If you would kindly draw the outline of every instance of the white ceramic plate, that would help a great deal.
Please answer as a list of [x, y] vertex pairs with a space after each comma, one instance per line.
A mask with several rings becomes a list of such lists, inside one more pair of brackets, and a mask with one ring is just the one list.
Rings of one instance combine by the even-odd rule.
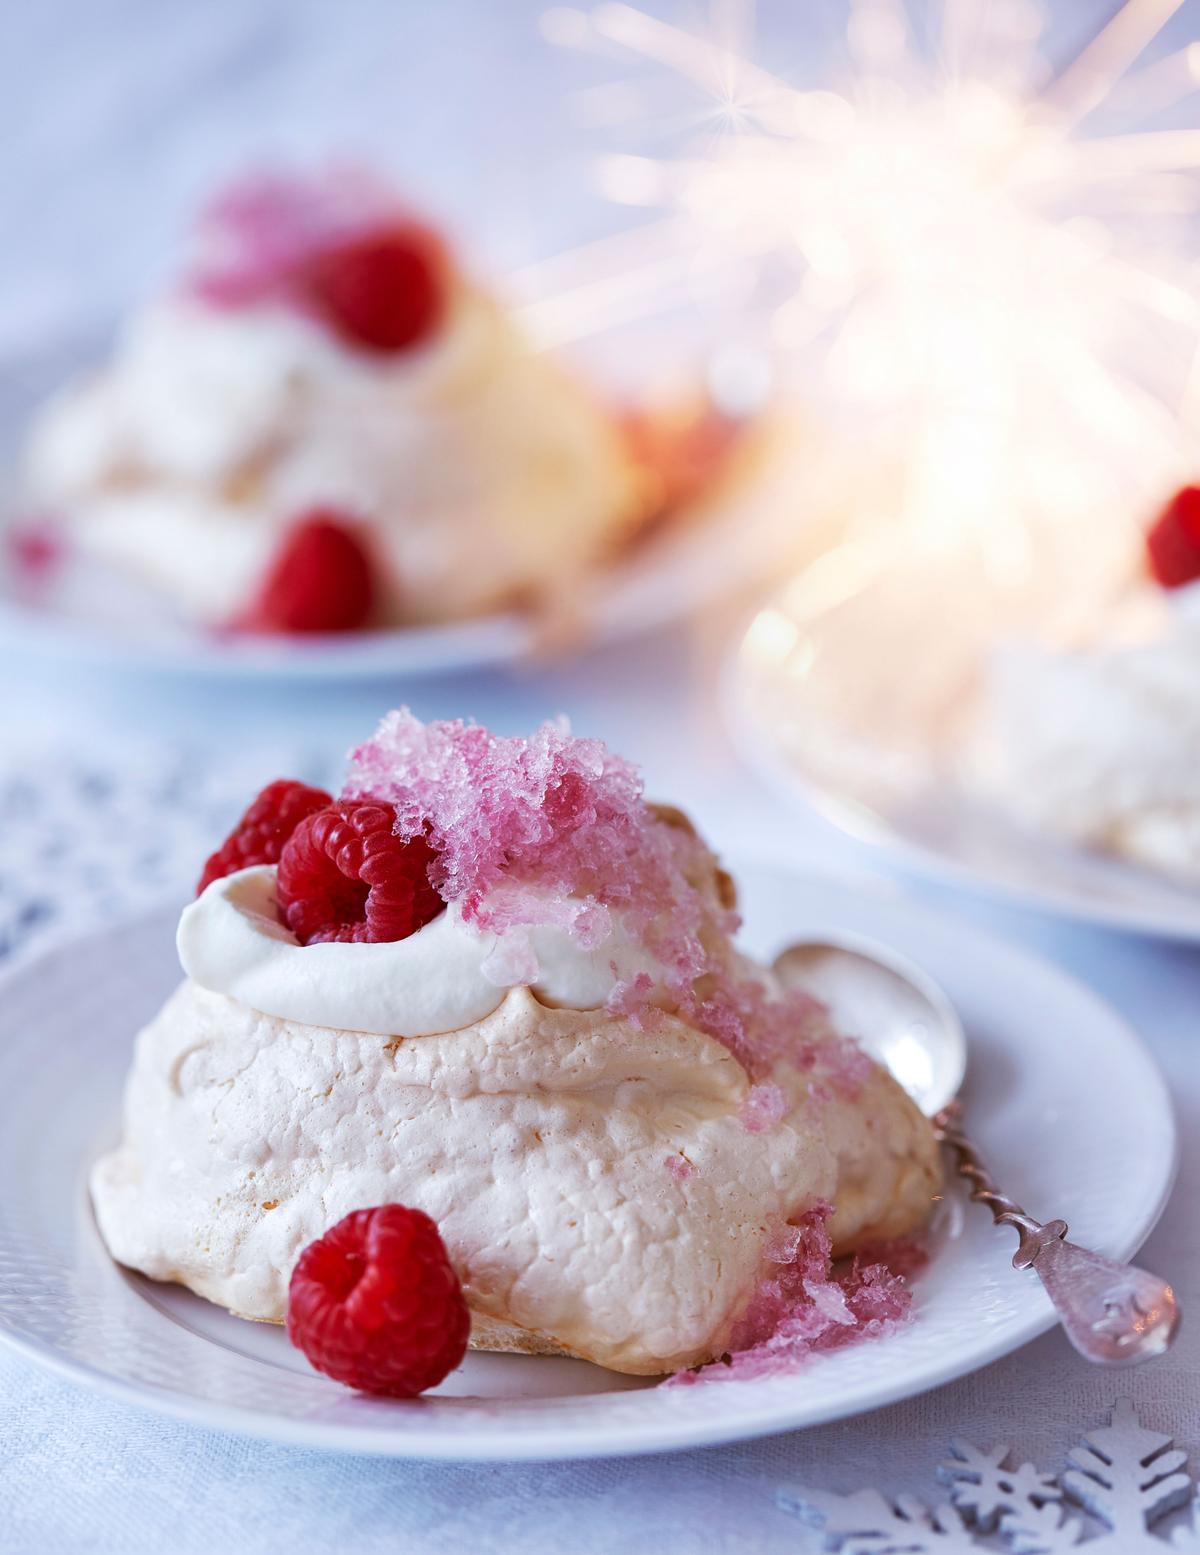
[[[41, 653], [202, 676], [249, 676], [299, 681], [360, 679], [441, 673], [546, 654], [532, 619], [514, 612], [445, 625], [307, 638], [218, 636], [179, 620], [153, 595], [116, 573], [85, 562], [67, 568], [44, 589], [29, 589], [0, 563], [0, 650]], [[581, 639], [563, 651], [619, 641], [665, 626], [760, 578], [794, 538], [797, 483], [804, 480], [807, 452], [800, 433], [774, 439], [755, 469], [718, 499], [698, 503], [590, 580], [586, 596], [572, 600], [583, 624]], [[66, 342], [51, 350], [0, 364], [0, 472], [0, 507], [19, 508], [17, 470], [28, 418], [52, 391], [100, 356], [99, 341]]]
[[[788, 800], [801, 796], [847, 834], [883, 849], [893, 860], [918, 872], [989, 896], [1007, 898], [1033, 908], [1121, 930], [1200, 944], [1200, 894], [1143, 868], [1025, 831], [990, 807], [948, 787], [932, 788], [900, 805], [883, 809], [859, 804], [807, 780], [778, 753], [764, 750], [759, 742], [756, 766], [767, 781]], [[741, 748], [754, 751], [753, 739]]]
[[[133, 1033], [176, 981], [173, 910], [166, 909], [47, 953], [7, 974], [0, 998], [0, 1337], [79, 1382], [204, 1424], [320, 1447], [412, 1457], [459, 1459], [563, 1458], [637, 1453], [735, 1440], [851, 1415], [934, 1387], [1012, 1350], [1049, 1327], [1053, 1316], [1036, 1278], [1011, 1269], [1012, 1242], [979, 1210], [947, 1218], [929, 1267], [916, 1281], [914, 1319], [891, 1336], [813, 1360], [794, 1376], [666, 1389], [561, 1358], [473, 1355], [438, 1391], [414, 1402], [371, 1401], [314, 1374], [279, 1329], [237, 1320], [188, 1293], [123, 1272], [111, 1263], [98, 1239], [85, 1188], [90, 1162], [113, 1137]], [[1005, 1185], [1035, 1213], [1066, 1217], [1076, 1239], [1117, 1257], [1132, 1255], [1159, 1216], [1172, 1182], [1177, 1147], [1168, 1094], [1153, 1061], [1121, 1020], [1091, 993], [1042, 961], [894, 896], [754, 868], [741, 871], [749, 945], [765, 953], [796, 937], [838, 929], [871, 935], [923, 964], [945, 986], [963, 1014], [972, 1045], [967, 1094], [971, 1123]]]
[[[787, 685], [783, 670], [750, 634], [728, 658], [722, 693], [726, 716], [739, 749], [767, 784], [787, 802], [806, 802], [849, 835], [886, 851], [895, 861], [920, 873], [991, 896], [1008, 898], [1034, 908], [1118, 929], [1200, 943], [1200, 893], [1146, 868], [1023, 830], [993, 805], [971, 795], [949, 775], [935, 773], [894, 793], [873, 778], [853, 788], [848, 766], [843, 787], [837, 787], [811, 758], [813, 735], [798, 718], [790, 729], [779, 717], [778, 708], [786, 705]], [[872, 757], [880, 770], [887, 768], [890, 753], [881, 747]]]

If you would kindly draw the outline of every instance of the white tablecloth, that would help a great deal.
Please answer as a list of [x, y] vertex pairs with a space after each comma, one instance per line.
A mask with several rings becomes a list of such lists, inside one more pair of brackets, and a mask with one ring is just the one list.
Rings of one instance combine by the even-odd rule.
[[[792, 1480], [845, 1490], [867, 1483], [928, 1494], [949, 1437], [1013, 1440], [1023, 1456], [1050, 1466], [1121, 1391], [1133, 1395], [1147, 1420], [1200, 1451], [1200, 1060], [1200, 964], [1197, 952], [1129, 939], [930, 892], [961, 912], [1040, 948], [1106, 993], [1140, 1029], [1170, 1075], [1185, 1140], [1181, 1184], [1144, 1257], [1175, 1282], [1193, 1317], [1170, 1359], [1121, 1378], [1091, 1370], [1056, 1336], [926, 1397], [850, 1422], [743, 1446], [637, 1461], [507, 1468], [392, 1463], [301, 1452], [204, 1432], [94, 1397], [0, 1353], [0, 1555], [259, 1552], [550, 1551], [769, 1552], [801, 1549], [801, 1529], [773, 1507], [775, 1487]], [[474, 255], [504, 268], [613, 226], [583, 179], [570, 88], [618, 79], [625, 69], [607, 60], [580, 67], [542, 52], [534, 38], [542, 0], [215, 0], [168, 7], [150, 0], [47, 0], [7, 8], [0, 88], [7, 128], [0, 151], [0, 354], [101, 320], [164, 271], [185, 215], [213, 182], [250, 157], [303, 160], [333, 148], [359, 150], [393, 168], [415, 195], [471, 237]], [[133, 756], [159, 737], [238, 752], [250, 771], [279, 752], [337, 750], [362, 734], [383, 708], [407, 697], [423, 717], [468, 713], [513, 732], [558, 709], [646, 764], [652, 790], [687, 804], [722, 848], [856, 869], [870, 862], [815, 820], [786, 814], [739, 766], [720, 735], [710, 693], [712, 665], [681, 634], [597, 657], [574, 671], [507, 679], [493, 674], [344, 691], [221, 689], [112, 678], [84, 666], [43, 670], [11, 654], [0, 668], [0, 766], [21, 761], [21, 749], [134, 739]], [[843, 8], [761, 0], [767, 59], [818, 79], [820, 53], [838, 61]], [[1175, 48], [1195, 34], [1195, 8], [1185, 3], [1162, 43]], [[79, 924], [101, 902], [98, 888], [62, 920]], [[1057, 5], [1069, 33], [1085, 7]]]
[[[1097, 1424], [1118, 1394], [1133, 1396], [1146, 1421], [1200, 1450], [1200, 1325], [1192, 1320], [1169, 1358], [1130, 1374], [1089, 1369], [1056, 1333], [956, 1384], [864, 1418], [756, 1443], [642, 1460], [519, 1467], [403, 1464], [298, 1451], [205, 1432], [87, 1394], [0, 1354], [0, 1555], [86, 1550], [112, 1555], [214, 1555], [223, 1551], [519, 1551], [529, 1555], [566, 1551], [766, 1552], [804, 1549], [802, 1529], [774, 1506], [774, 1492], [787, 1481], [848, 1491], [866, 1483], [933, 1496], [933, 1472], [951, 1438], [1012, 1441], [1023, 1457], [1054, 1468], [1085, 1426]], [[63, 707], [74, 709], [76, 748], [104, 752], [123, 731], [138, 752], [148, 734], [236, 751], [239, 768], [269, 775], [295, 751], [342, 750], [402, 695], [425, 717], [468, 713], [510, 732], [566, 708], [580, 731], [599, 733], [646, 765], [651, 791], [683, 802], [726, 852], [790, 857], [799, 865], [861, 870], [879, 863], [808, 816], [789, 814], [740, 767], [716, 720], [708, 684], [711, 649], [668, 633], [647, 643], [609, 651], [573, 669], [509, 678], [495, 674], [325, 692], [244, 689], [236, 700], [210, 686], [183, 700], [166, 680], [113, 680], [99, 672], [39, 670], [4, 689], [0, 718], [34, 742], [63, 728]], [[921, 894], [1050, 954], [1110, 998], [1143, 1034], [1169, 1075], [1185, 1143], [1181, 1181], [1144, 1260], [1174, 1281], [1185, 1307], [1200, 1312], [1200, 1031], [1200, 955], [1193, 950], [1109, 934], [975, 901], [925, 885]]]

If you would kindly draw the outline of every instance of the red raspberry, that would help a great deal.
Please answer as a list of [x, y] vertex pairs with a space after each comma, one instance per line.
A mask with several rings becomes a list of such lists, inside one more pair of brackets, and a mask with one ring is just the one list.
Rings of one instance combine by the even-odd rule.
[[300, 279], [301, 293], [326, 324], [348, 344], [376, 354], [392, 354], [420, 344], [437, 328], [445, 308], [445, 261], [441, 246], [432, 233], [415, 223], [403, 222], [361, 234], [323, 249], [309, 261]]
[[1178, 491], [1161, 513], [1147, 534], [1146, 543], [1150, 570], [1160, 585], [1170, 588], [1182, 586], [1200, 578], [1200, 486], [1187, 486]]
[[278, 899], [284, 921], [303, 944], [325, 941], [379, 942], [400, 940], [416, 932], [444, 909], [444, 903], [429, 879], [429, 869], [436, 855], [422, 835], [405, 842], [394, 834], [395, 808], [386, 803], [341, 801], [311, 815], [297, 827], [279, 856]]
[[234, 624], [247, 630], [293, 633], [354, 631], [365, 625], [371, 613], [374, 591], [370, 560], [355, 535], [335, 510], [317, 508], [299, 517], [286, 534], [261, 583], [254, 603]]
[[198, 896], [213, 881], [252, 865], [276, 863], [286, 842], [298, 824], [308, 816], [331, 803], [330, 794], [294, 780], [281, 780], [270, 783], [258, 794], [224, 842], [208, 859], [197, 888]]
[[287, 1313], [288, 1336], [316, 1369], [360, 1391], [410, 1398], [441, 1382], [465, 1357], [471, 1319], [459, 1282], [435, 1223], [424, 1212], [394, 1204], [352, 1212], [303, 1250], [291, 1276]]

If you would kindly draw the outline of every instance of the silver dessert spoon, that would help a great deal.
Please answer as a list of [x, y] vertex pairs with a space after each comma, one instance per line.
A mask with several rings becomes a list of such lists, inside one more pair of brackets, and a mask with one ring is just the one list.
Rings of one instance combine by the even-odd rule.
[[933, 1122], [937, 1138], [955, 1154], [957, 1172], [971, 1184], [970, 1198], [990, 1208], [995, 1224], [1014, 1226], [1019, 1238], [1012, 1266], [1037, 1273], [1073, 1346], [1088, 1360], [1107, 1366], [1133, 1365], [1163, 1354], [1178, 1333], [1180, 1310], [1171, 1285], [1131, 1264], [1118, 1263], [1066, 1240], [1067, 1224], [1060, 1218], [1041, 1223], [1000, 1190], [962, 1126], [963, 1108], [958, 1096], [966, 1072], [967, 1044], [961, 1021], [944, 991], [921, 969], [885, 947], [853, 935], [835, 940], [799, 943], [786, 949], [776, 961], [776, 971], [785, 985], [808, 991], [828, 1007], [834, 1024], [887, 1068]]

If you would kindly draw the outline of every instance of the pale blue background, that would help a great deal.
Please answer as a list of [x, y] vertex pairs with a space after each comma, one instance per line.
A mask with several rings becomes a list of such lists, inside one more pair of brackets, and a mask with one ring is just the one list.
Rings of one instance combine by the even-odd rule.
[[[401, 4], [370, 0], [212, 0], [198, 5], [148, 0], [46, 0], [4, 10], [0, 69], [0, 354], [106, 319], [166, 268], [186, 212], [214, 180], [257, 151], [297, 154], [387, 144], [387, 159], [418, 194], [503, 268], [602, 230], [616, 220], [588, 192], [585, 152], [603, 143], [573, 130], [572, 91], [618, 72], [553, 52], [536, 38], [537, 6], [518, 0]], [[1014, 1440], [1022, 1454], [1051, 1466], [1120, 1391], [1136, 1397], [1146, 1419], [1200, 1450], [1200, 1324], [1193, 1318], [1171, 1360], [1119, 1379], [1087, 1368], [1057, 1335], [940, 1392], [864, 1419], [754, 1445], [643, 1461], [516, 1468], [451, 1468], [341, 1458], [212, 1435], [82, 1394], [20, 1362], [0, 1356], [0, 1555], [346, 1551], [770, 1552], [801, 1548], [801, 1530], [773, 1508], [774, 1489], [790, 1479], [846, 1490], [867, 1482], [933, 1495], [933, 1470], [951, 1436]], [[646, 764], [652, 790], [687, 803], [721, 848], [854, 869], [873, 863], [810, 816], [788, 816], [741, 767], [722, 733], [711, 690], [724, 622], [700, 634], [676, 631], [554, 673], [490, 674], [326, 692], [191, 690], [80, 666], [7, 663], [0, 678], [0, 749], [9, 761], [33, 734], [103, 740], [168, 733], [203, 742], [350, 744], [386, 706], [407, 698], [422, 716], [470, 714], [511, 731], [561, 709]], [[1067, 926], [923, 889], [925, 895], [1043, 949], [1110, 996], [1144, 1034], [1170, 1075], [1184, 1134], [1183, 1182], [1145, 1260], [1176, 1282], [1185, 1305], [1200, 1313], [1200, 1034], [1200, 960], [1194, 952]], [[767, 58], [812, 73], [838, 57], [839, 3], [766, 6]], [[1195, 33], [1196, 10], [1188, 4], [1172, 26], [1175, 43]], [[1107, 3], [1066, 7], [1063, 22], [1107, 12]]]

